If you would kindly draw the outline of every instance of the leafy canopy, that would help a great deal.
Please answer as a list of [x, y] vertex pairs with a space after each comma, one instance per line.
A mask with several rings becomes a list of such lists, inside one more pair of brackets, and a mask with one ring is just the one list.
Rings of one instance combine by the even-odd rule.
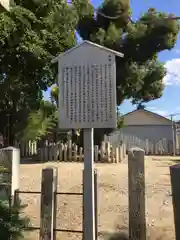
[[[0, 128], [0, 132], [10, 131], [10, 135], [14, 135], [18, 131], [23, 130], [29, 111], [39, 108], [42, 97], [42, 91], [47, 89], [47, 87], [54, 83], [56, 76], [56, 69], [51, 63], [51, 59], [57, 54], [63, 52], [76, 44], [76, 39], [74, 30], [77, 23], [77, 15], [74, 8], [65, 1], [61, 0], [14, 0], [10, 12], [1, 12], [0, 15], [0, 97], [0, 114], [2, 125]], [[6, 125], [9, 120], [9, 127]]]
[[117, 69], [117, 100], [118, 104], [122, 103], [124, 99], [131, 99], [133, 103], [147, 102], [162, 97], [164, 86], [162, 80], [166, 73], [164, 66], [158, 59], [158, 53], [164, 50], [171, 50], [174, 46], [177, 40], [180, 25], [177, 20], [168, 20], [167, 17], [171, 17], [175, 15], [156, 11], [155, 9], [151, 8], [145, 13], [134, 23], [131, 19], [131, 15], [130, 0], [105, 0], [96, 12], [88, 0], [74, 0], [73, 2], [76, 6], [79, 17], [77, 28], [78, 32], [83, 39], [89, 40], [124, 53], [124, 59], [118, 58], [116, 59]]
[[28, 117], [27, 125], [23, 132], [22, 136], [22, 140], [25, 141], [32, 140], [32, 141], [36, 140], [40, 140], [45, 137], [46, 137], [52, 133], [57, 126], [57, 119], [58, 115], [56, 106], [50, 102], [46, 101], [45, 103], [43, 100], [39, 109], [35, 111], [35, 110], [31, 112], [30, 113]]

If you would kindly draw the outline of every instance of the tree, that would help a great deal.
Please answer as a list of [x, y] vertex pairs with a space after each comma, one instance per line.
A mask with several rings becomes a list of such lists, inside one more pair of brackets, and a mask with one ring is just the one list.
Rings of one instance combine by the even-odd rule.
[[140, 103], [137, 105], [137, 109], [139, 110], [140, 109], [145, 109], [146, 107], [144, 104]]
[[41, 140], [46, 137], [50, 137], [53, 138], [53, 134], [55, 133], [55, 129], [57, 128], [57, 109], [55, 105], [50, 102], [46, 101], [42, 101], [39, 109], [34, 111], [30, 112], [28, 118], [27, 125], [22, 134], [21, 139], [24, 141], [32, 140], [33, 141], [37, 140]]
[[52, 102], [56, 102], [55, 103], [58, 107], [58, 101], [59, 89], [57, 85], [53, 85], [51, 89], [50, 94]]
[[0, 12], [0, 50], [1, 52], [0, 59], [0, 115], [1, 121], [0, 132], [10, 136], [10, 143], [12, 143], [15, 135], [17, 132], [22, 131], [26, 124], [26, 120], [30, 111], [38, 109], [42, 98], [42, 91], [47, 89], [47, 87], [54, 83], [56, 76], [56, 69], [51, 63], [51, 59], [56, 55], [72, 47], [76, 42], [74, 30], [77, 23], [77, 15], [72, 5], [68, 5], [66, 1], [42, 0], [41, 1], [35, 0], [15, 0], [11, 8], [10, 12]]
[[96, 12], [89, 0], [74, 0], [73, 2], [77, 9], [79, 15], [79, 19], [77, 27], [77, 31], [83, 39], [90, 40], [97, 43], [118, 51], [124, 53], [124, 58], [116, 58], [117, 102], [119, 106], [125, 99], [131, 99], [132, 103], [136, 104], [150, 101], [161, 97], [164, 89], [163, 81], [166, 71], [163, 64], [158, 59], [158, 53], [164, 50], [169, 50], [173, 48], [177, 40], [180, 26], [177, 20], [168, 20], [168, 17], [171, 17], [175, 15], [156, 11], [154, 8], [151, 8], [145, 13], [134, 23], [131, 19], [131, 15], [130, 0], [105, 0]]
[[[77, 26], [77, 31], [83, 40], [89, 40], [112, 49], [124, 53], [124, 58], [116, 57], [116, 71], [117, 93], [117, 104], [120, 105], [126, 99], [130, 99], [133, 104], [142, 104], [161, 97], [164, 89], [163, 78], [167, 72], [164, 66], [158, 59], [158, 53], [164, 50], [169, 50], [173, 48], [176, 42], [179, 32], [180, 26], [177, 20], [168, 20], [168, 17], [175, 16], [172, 14], [168, 14], [156, 11], [154, 8], [151, 8], [145, 13], [135, 22], [131, 20], [131, 15], [130, 0], [105, 0], [97, 10], [94, 9], [89, 0], [72, 0], [73, 3], [77, 10], [79, 16], [79, 20]], [[95, 131], [100, 142], [102, 140], [104, 133], [109, 134], [113, 129], [99, 129]]]
[[29, 221], [27, 218], [23, 218], [20, 214], [24, 208], [25, 207], [20, 204], [15, 207], [11, 207], [6, 203], [4, 201], [0, 200], [0, 220], [1, 218], [0, 225], [0, 239], [7, 240], [11, 239], [15, 240], [19, 240], [23, 238], [23, 232], [28, 229]]

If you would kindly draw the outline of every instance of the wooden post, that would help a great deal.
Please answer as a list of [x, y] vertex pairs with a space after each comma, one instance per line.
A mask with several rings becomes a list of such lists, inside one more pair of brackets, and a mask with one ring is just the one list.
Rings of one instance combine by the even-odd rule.
[[54, 143], [53, 148], [53, 160], [56, 161], [58, 160], [58, 154], [57, 156], [58, 150], [58, 144], [56, 143]]
[[105, 157], [105, 152], [106, 146], [104, 145], [106, 145], [104, 141], [103, 143], [102, 141], [100, 150], [101, 158], [101, 162], [103, 162]]
[[175, 230], [176, 240], [179, 240], [180, 238], [180, 186], [179, 182], [180, 178], [180, 164], [177, 164], [170, 167], [171, 184], [172, 190], [172, 199], [174, 211], [174, 218]]
[[128, 157], [128, 177], [129, 185], [128, 183], [129, 193], [129, 239], [132, 240], [146, 240], [146, 227], [145, 206], [145, 183], [144, 162], [144, 150], [143, 150], [139, 148], [133, 148], [129, 150]]
[[107, 158], [107, 162], [112, 162], [113, 164], [113, 148], [111, 144], [110, 147], [110, 156], [111, 157]]
[[93, 129], [84, 129], [84, 164], [83, 185], [83, 192], [84, 220], [84, 230], [83, 228], [84, 234], [84, 240], [95, 240], [95, 221], [94, 200], [94, 150], [93, 152], [94, 145], [93, 140], [94, 138]]
[[97, 169], [94, 169], [94, 202], [95, 218], [95, 240], [98, 240], [98, 194], [97, 179]]
[[68, 140], [68, 161], [70, 161], [71, 163], [72, 159], [72, 140]]
[[118, 146], [119, 158], [119, 162], [122, 162], [122, 150], [121, 146]]
[[119, 163], [119, 150], [117, 146], [115, 149], [115, 159], [116, 163]]
[[98, 162], [99, 156], [99, 147], [98, 146], [94, 146], [94, 161], [97, 162]]
[[72, 150], [74, 150], [74, 154], [73, 161], [76, 162], [77, 162], [77, 159], [78, 147], [77, 145], [74, 145], [74, 149]]
[[53, 161], [53, 147], [51, 142], [48, 147], [49, 151], [48, 161]]
[[54, 216], [56, 204], [54, 203], [56, 202], [54, 198], [55, 197], [56, 187], [57, 182], [56, 181], [57, 173], [55, 169], [53, 168], [46, 168], [42, 170], [42, 175], [41, 194], [41, 210], [40, 217], [41, 215], [40, 230], [40, 240], [54, 240], [54, 222], [55, 218]]
[[59, 160], [62, 161], [64, 160], [63, 154], [64, 148], [64, 144], [62, 143], [60, 143], [59, 148]]
[[127, 144], [123, 143], [123, 161], [126, 156], [126, 145]]
[[106, 160], [107, 162], [111, 162], [111, 147], [110, 142], [106, 142]]
[[18, 207], [20, 205], [20, 201], [19, 194], [18, 190], [15, 190], [14, 194], [14, 198], [12, 200], [12, 206], [14, 207]]
[[[94, 207], [95, 223], [95, 240], [99, 239], [98, 238], [98, 194], [97, 179], [97, 169], [94, 169]], [[84, 220], [84, 200], [85, 202], [84, 193], [83, 195], [83, 240], [84, 238], [85, 227]], [[84, 192], [84, 169], [83, 171], [83, 194]]]
[[54, 179], [53, 188], [54, 186], [53, 191], [54, 203], [53, 222], [54, 220], [53, 225], [53, 240], [56, 240], [56, 227], [57, 211], [57, 193], [58, 177], [58, 168], [52, 168], [54, 169], [54, 175], [53, 173], [54, 177], [53, 181]]
[[81, 146], [79, 149], [79, 161], [82, 162], [83, 160], [83, 148]]
[[66, 162], [68, 160], [68, 156], [67, 152], [68, 148], [67, 149], [67, 144], [64, 144], [64, 161]]

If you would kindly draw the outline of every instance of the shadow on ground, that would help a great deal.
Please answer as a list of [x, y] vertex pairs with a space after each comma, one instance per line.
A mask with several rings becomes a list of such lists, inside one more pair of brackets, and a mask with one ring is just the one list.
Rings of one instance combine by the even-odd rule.
[[21, 157], [20, 164], [41, 164], [45, 162], [43, 162], [36, 156], [33, 156], [29, 157], [22, 158]]

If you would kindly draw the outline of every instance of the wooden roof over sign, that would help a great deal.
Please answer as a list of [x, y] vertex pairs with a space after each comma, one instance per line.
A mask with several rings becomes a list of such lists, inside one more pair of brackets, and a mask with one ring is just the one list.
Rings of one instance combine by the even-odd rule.
[[10, 7], [10, 0], [0, 0], [0, 5], [5, 9], [8, 11], [9, 11]]
[[62, 53], [56, 57], [52, 60], [52, 63], [56, 63], [59, 59], [66, 55], [70, 53], [74, 50], [85, 45], [86, 44], [90, 45], [92, 46], [103, 50], [114, 54], [115, 55], [120, 57], [124, 57], [124, 54], [120, 52], [116, 51], [113, 50], [97, 44], [86, 40], [84, 40], [84, 41], [79, 44], [78, 44], [72, 48], [68, 50], [67, 51]]

